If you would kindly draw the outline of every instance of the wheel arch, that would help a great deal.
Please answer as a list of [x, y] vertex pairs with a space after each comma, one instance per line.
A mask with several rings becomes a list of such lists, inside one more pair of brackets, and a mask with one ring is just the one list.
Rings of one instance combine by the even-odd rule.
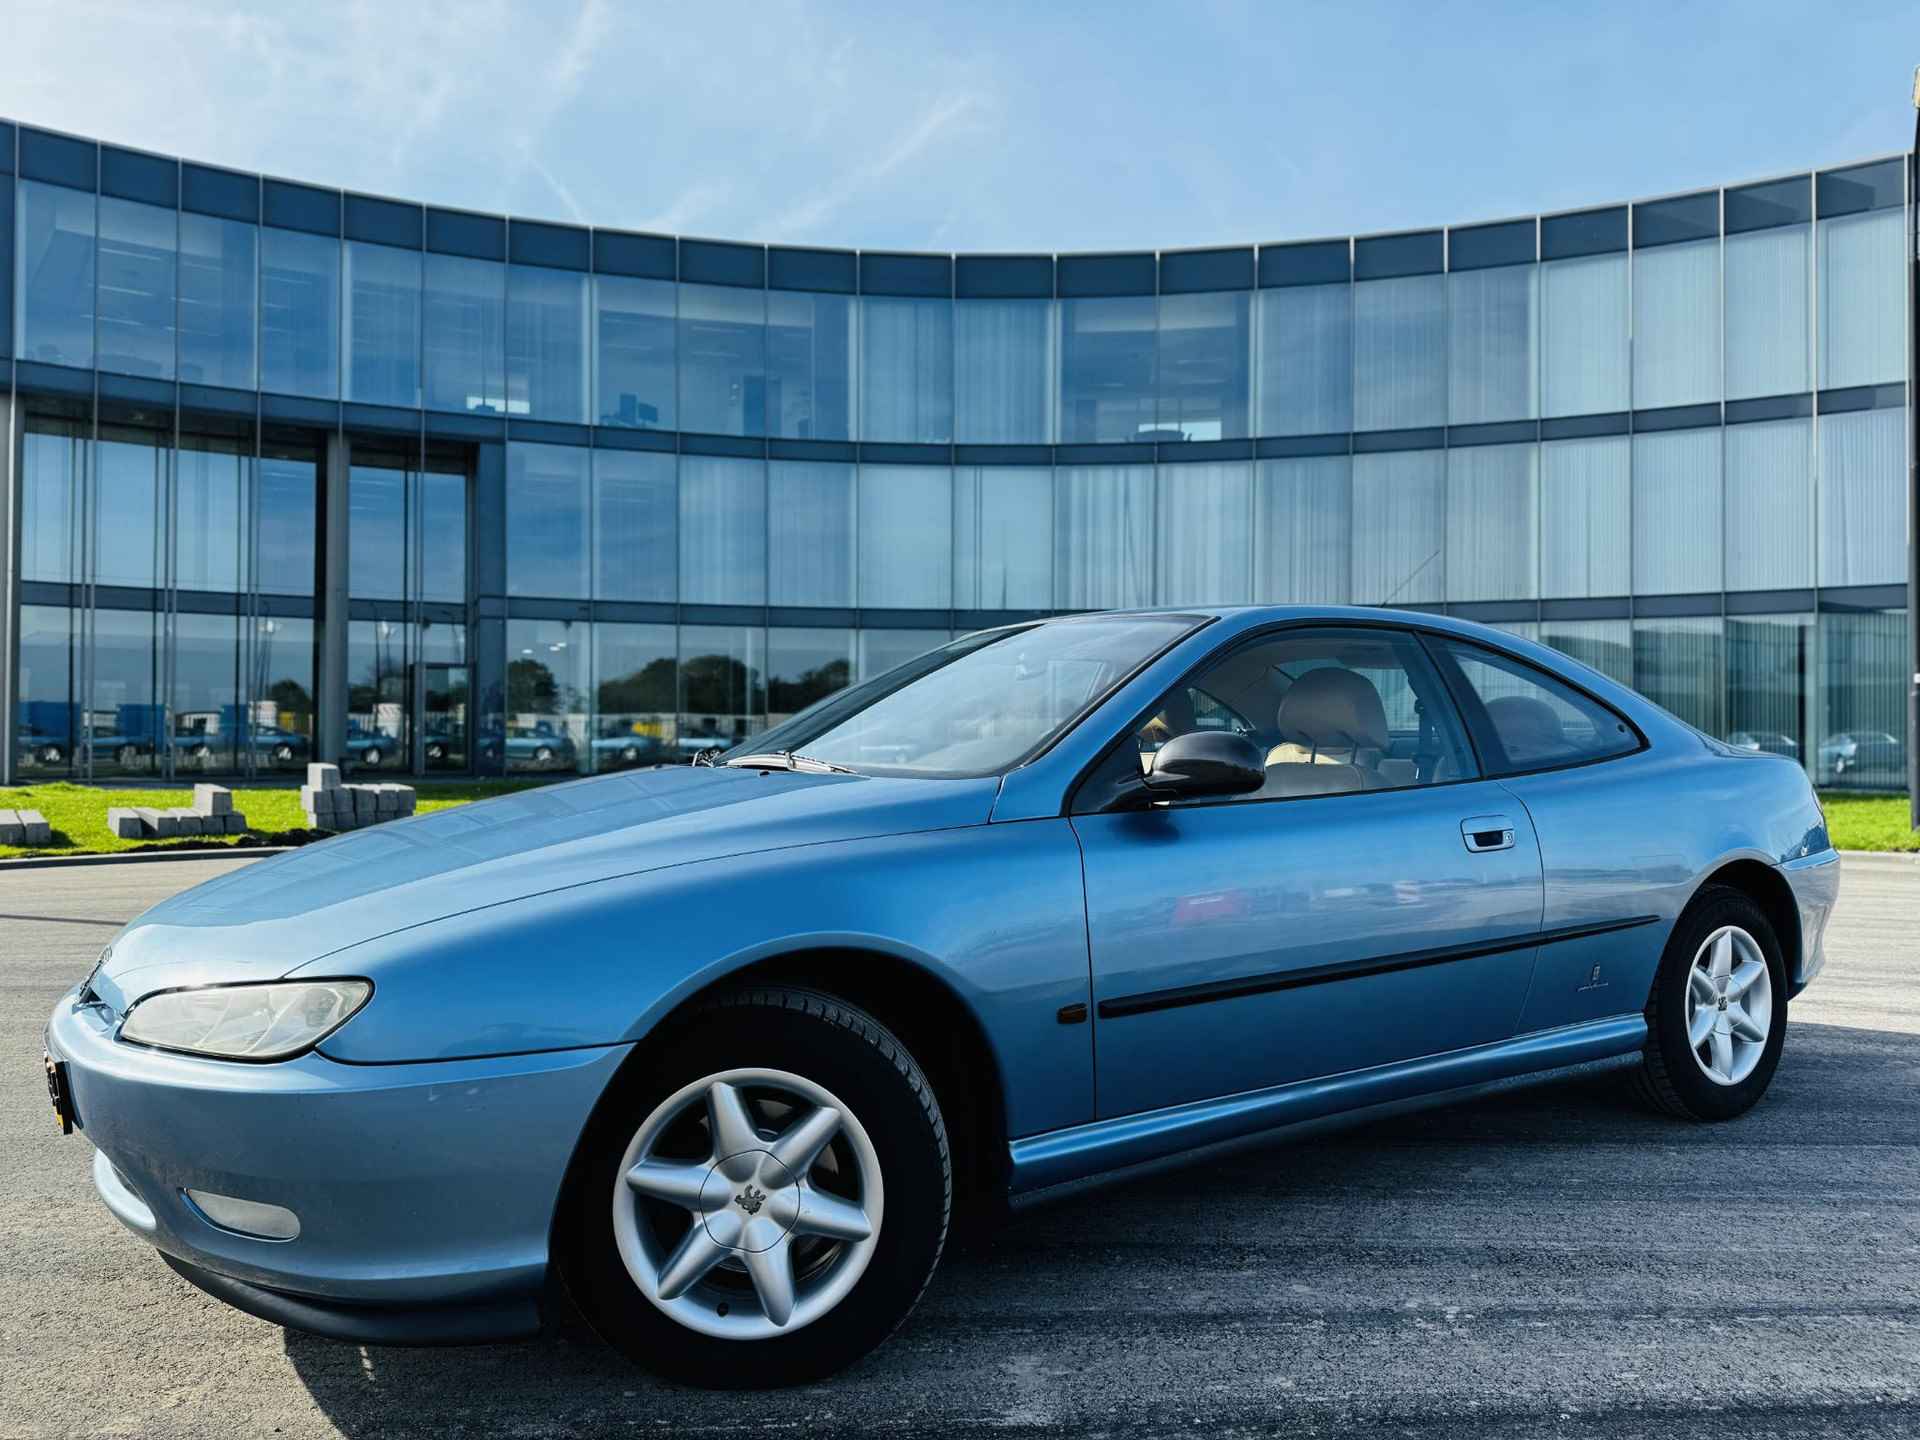
[[1721, 886], [1742, 892], [1759, 907], [1770, 923], [1781, 946], [1783, 963], [1790, 988], [1800, 975], [1802, 959], [1802, 940], [1799, 910], [1791, 886], [1777, 868], [1759, 859], [1742, 857], [1723, 863], [1705, 876], [1696, 890], [1689, 907], [1710, 887]]

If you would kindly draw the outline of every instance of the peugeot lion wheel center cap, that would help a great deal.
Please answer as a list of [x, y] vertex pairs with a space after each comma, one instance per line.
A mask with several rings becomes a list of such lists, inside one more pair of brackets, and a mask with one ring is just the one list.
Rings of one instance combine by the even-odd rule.
[[766, 1150], [747, 1150], [727, 1157], [713, 1165], [701, 1190], [699, 1203], [705, 1228], [715, 1243], [746, 1254], [768, 1251], [791, 1233], [801, 1208], [801, 1189], [796, 1179], [781, 1162]]

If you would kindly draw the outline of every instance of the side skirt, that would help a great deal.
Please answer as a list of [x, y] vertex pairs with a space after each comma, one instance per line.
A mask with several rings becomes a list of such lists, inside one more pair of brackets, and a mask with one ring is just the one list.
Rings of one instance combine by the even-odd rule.
[[1489, 1045], [1105, 1120], [1017, 1140], [1010, 1145], [1010, 1201], [1015, 1207], [1045, 1201], [1091, 1182], [1107, 1182], [1208, 1159], [1243, 1148], [1313, 1135], [1399, 1114], [1555, 1080], [1638, 1065], [1647, 1036], [1644, 1016], [1636, 1014], [1538, 1032]]

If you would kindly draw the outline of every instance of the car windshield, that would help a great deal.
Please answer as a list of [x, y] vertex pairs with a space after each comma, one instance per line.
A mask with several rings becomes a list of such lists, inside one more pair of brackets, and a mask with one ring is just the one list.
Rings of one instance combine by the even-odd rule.
[[1202, 621], [1191, 615], [1152, 615], [1074, 619], [966, 637], [819, 704], [732, 750], [722, 763], [770, 754], [789, 753], [866, 773], [974, 776], [1005, 772], [1062, 732], [1138, 667]]

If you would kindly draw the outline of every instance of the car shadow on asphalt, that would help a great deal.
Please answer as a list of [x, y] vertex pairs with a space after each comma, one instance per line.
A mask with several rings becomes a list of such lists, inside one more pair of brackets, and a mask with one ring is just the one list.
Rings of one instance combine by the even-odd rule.
[[[454, 1434], [477, 1430], [533, 1435], [594, 1433], [630, 1427], [675, 1433], [783, 1427], [809, 1434], [880, 1429], [957, 1434], [982, 1424], [983, 1393], [969, 1378], [1004, 1374], [1019, 1348], [1097, 1343], [1050, 1338], [1044, 1317], [1029, 1326], [1035, 1285], [1060, 1285], [1060, 1265], [1082, 1267], [1062, 1305], [1083, 1307], [1105, 1287], [1124, 1287], [1124, 1252], [1162, 1242], [1169, 1215], [1244, 1214], [1251, 1207], [1333, 1207], [1357, 1229], [1377, 1224], [1414, 1191], [1457, 1189], [1466, 1173], [1496, 1183], [1546, 1148], [1573, 1155], [1575, 1195], [1619, 1172], [1621, 1147], [1649, 1155], [1685, 1146], [1737, 1149], [1821, 1144], [1837, 1124], [1920, 1142], [1914, 1115], [1893, 1112], [1860, 1072], [1862, 1066], [1905, 1076], [1920, 1072], [1920, 1037], [1798, 1023], [1771, 1094], [1751, 1115], [1729, 1126], [1696, 1126], [1650, 1114], [1632, 1099], [1622, 1074], [1566, 1081], [1368, 1124], [1348, 1131], [1121, 1183], [1104, 1191], [1092, 1221], [1073, 1207], [1041, 1205], [948, 1252], [918, 1311], [886, 1346], [842, 1375], [813, 1386], [778, 1392], [712, 1393], [688, 1389], [634, 1367], [599, 1339], [571, 1307], [550, 1319], [547, 1334], [524, 1344], [423, 1350], [353, 1346], [287, 1332], [285, 1354], [316, 1402], [343, 1435]], [[1565, 1241], [1554, 1206], [1543, 1206], [1502, 1243], [1549, 1250]]]

